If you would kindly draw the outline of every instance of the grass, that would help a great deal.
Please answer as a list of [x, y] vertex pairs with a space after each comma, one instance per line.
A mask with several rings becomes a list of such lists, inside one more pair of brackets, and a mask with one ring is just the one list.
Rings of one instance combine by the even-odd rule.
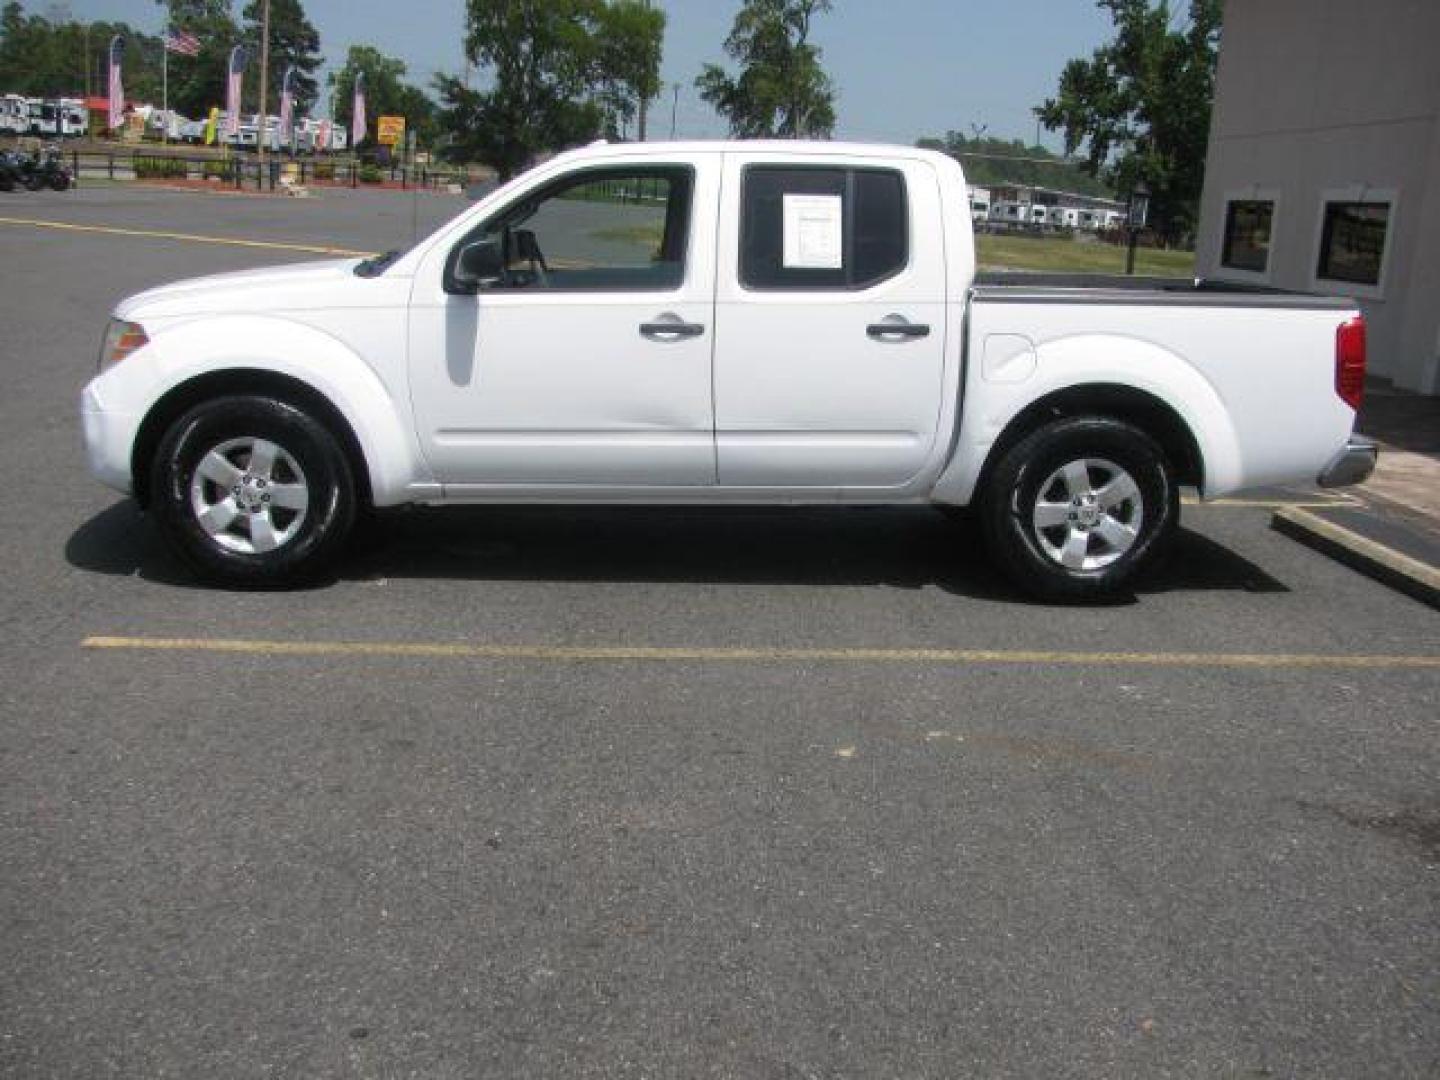
[[[981, 270], [1020, 270], [1062, 273], [1100, 273], [1123, 274], [1125, 267], [1126, 251], [1124, 247], [1059, 238], [1035, 238], [982, 234], [977, 236], [978, 260]], [[1152, 276], [1192, 277], [1194, 273], [1194, 252], [1140, 248], [1136, 254], [1136, 275]]]
[[611, 227], [593, 231], [589, 235], [594, 239], [605, 241], [626, 243], [658, 250], [663, 239], [664, 225], [658, 222], [649, 224], [641, 224]]
[[[1032, 238], [982, 234], [977, 237], [980, 270], [1013, 270], [1076, 273], [1123, 274], [1126, 254], [1125, 248], [1101, 243], [1089, 243], [1060, 238]], [[1136, 257], [1136, 275], [1188, 278], [1194, 274], [1194, 252], [1139, 248]], [[656, 222], [610, 227], [590, 232], [593, 239], [658, 249], [663, 238], [663, 224]]]

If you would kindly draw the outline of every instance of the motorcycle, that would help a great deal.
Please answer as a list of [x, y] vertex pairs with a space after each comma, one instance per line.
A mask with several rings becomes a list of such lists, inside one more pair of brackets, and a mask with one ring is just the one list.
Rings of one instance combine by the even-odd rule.
[[17, 185], [23, 182], [23, 178], [19, 155], [11, 151], [0, 149], [0, 192], [13, 192]]
[[29, 159], [22, 159], [22, 181], [27, 190], [36, 191], [48, 186], [57, 191], [63, 191], [70, 187], [72, 182], [71, 172], [64, 163], [59, 148], [50, 145], [43, 151], [37, 150]]

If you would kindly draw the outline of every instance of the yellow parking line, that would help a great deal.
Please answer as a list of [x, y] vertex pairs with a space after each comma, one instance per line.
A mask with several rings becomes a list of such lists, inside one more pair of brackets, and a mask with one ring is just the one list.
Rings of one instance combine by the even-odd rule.
[[1196, 507], [1223, 507], [1277, 509], [1290, 507], [1311, 509], [1353, 505], [1358, 501], [1345, 495], [1329, 499], [1264, 499], [1222, 498], [1209, 501], [1187, 496], [1182, 498], [1182, 505]]
[[61, 230], [169, 240], [193, 243], [288, 251], [338, 256], [372, 256], [374, 252], [316, 245], [310, 245], [273, 241], [263, 241], [156, 230], [149, 230], [93, 225], [87, 225], [47, 220], [0, 217], [0, 224]]
[[90, 636], [80, 643], [86, 649], [227, 653], [286, 656], [431, 658], [565, 662], [602, 661], [795, 663], [832, 662], [982, 665], [1070, 665], [1239, 668], [1311, 668], [1440, 669], [1440, 656], [1392, 655], [1145, 652], [1082, 652], [927, 648], [912, 649], [834, 648], [490, 645], [461, 643], [248, 640], [234, 639]]

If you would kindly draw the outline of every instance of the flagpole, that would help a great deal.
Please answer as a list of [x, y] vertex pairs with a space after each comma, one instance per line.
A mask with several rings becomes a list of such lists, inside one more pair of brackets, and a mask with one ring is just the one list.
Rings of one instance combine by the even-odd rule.
[[260, 73], [260, 101], [258, 131], [258, 160], [262, 185], [265, 170], [268, 135], [268, 112], [267, 107], [269, 51], [270, 0], [263, 0], [261, 68]]
[[168, 145], [169, 112], [168, 107], [168, 63], [170, 28], [168, 21], [162, 37], [162, 145]]

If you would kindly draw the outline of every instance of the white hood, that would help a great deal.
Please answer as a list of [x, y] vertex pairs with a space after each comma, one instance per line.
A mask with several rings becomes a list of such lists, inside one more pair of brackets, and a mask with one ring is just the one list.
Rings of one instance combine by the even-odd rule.
[[272, 313], [368, 306], [374, 304], [380, 278], [365, 279], [353, 274], [358, 258], [343, 258], [225, 273], [189, 279], [147, 290], [123, 300], [116, 308], [116, 317], [137, 321], [152, 319], [253, 311]]

